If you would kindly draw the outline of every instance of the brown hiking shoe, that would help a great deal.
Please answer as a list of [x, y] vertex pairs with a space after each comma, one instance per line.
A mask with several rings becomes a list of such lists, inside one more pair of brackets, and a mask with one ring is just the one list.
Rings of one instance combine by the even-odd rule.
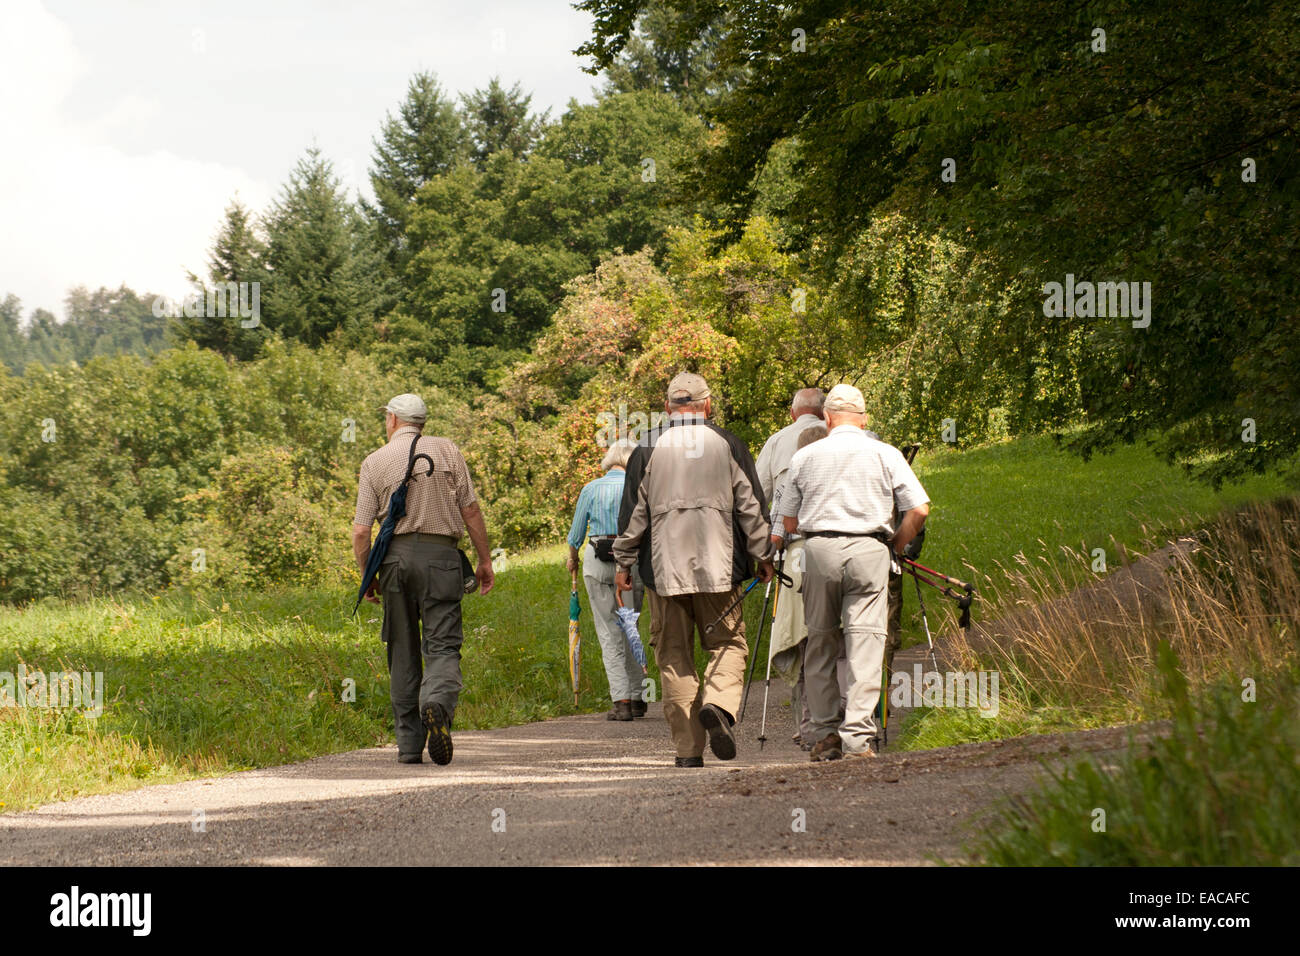
[[634, 718], [641, 718], [646, 715], [648, 708], [647, 704], [643, 699], [633, 698], [630, 705], [632, 714]]
[[613, 701], [612, 709], [606, 714], [607, 720], [616, 721], [633, 721], [633, 715], [630, 700]]
[[810, 759], [814, 762], [836, 760], [843, 758], [842, 743], [839, 733], [831, 733], [813, 746]]

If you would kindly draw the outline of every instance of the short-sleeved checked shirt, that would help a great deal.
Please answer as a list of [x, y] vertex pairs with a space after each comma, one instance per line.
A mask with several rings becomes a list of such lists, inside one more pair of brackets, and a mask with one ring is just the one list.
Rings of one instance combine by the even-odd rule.
[[[422, 459], [416, 462], [414, 476], [408, 486], [406, 516], [396, 523], [394, 534], [417, 532], [461, 537], [465, 530], [460, 510], [476, 502], [476, 497], [466, 463], [458, 448], [448, 439], [432, 436], [420, 436], [416, 454], [427, 454], [434, 462], [433, 475], [427, 475], [429, 463]], [[412, 440], [419, 432], [414, 426], [404, 425], [397, 429], [387, 444], [367, 457], [361, 466], [354, 524], [370, 526], [386, 517], [390, 496], [405, 476]]]
[[852, 425], [840, 425], [830, 431], [828, 437], [805, 447], [793, 456], [779, 504], [780, 516], [797, 517], [799, 532], [828, 531], [851, 534], [893, 533], [894, 511], [905, 512], [929, 501], [928, 496], [899, 449], [868, 436], [863, 430]]

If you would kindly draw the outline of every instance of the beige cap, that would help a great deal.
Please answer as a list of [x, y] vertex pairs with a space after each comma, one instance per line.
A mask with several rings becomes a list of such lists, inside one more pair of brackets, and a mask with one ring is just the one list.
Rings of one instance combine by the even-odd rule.
[[703, 378], [695, 373], [683, 371], [678, 373], [672, 380], [668, 388], [667, 395], [668, 400], [676, 404], [684, 404], [702, 401], [710, 397], [710, 392], [707, 384]]
[[422, 425], [427, 421], [428, 411], [426, 404], [418, 395], [407, 393], [396, 396], [383, 406], [381, 410], [394, 414], [399, 420]]
[[826, 397], [824, 405], [824, 412], [853, 412], [865, 415], [865, 402], [861, 391], [853, 385], [845, 384], [840, 384], [833, 387]]

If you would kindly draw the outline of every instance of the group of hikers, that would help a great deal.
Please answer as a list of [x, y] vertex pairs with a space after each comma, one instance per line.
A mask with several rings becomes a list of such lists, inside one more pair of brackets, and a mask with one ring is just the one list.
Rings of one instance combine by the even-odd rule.
[[[756, 461], [742, 440], [713, 421], [714, 401], [704, 378], [682, 371], [667, 386], [664, 421], [635, 442], [622, 438], [605, 450], [600, 476], [581, 489], [569, 535], [568, 571], [582, 571], [613, 702], [607, 718], [626, 722], [646, 715], [642, 673], [615, 615], [620, 602], [640, 610], [648, 597], [650, 636], [662, 680], [663, 707], [680, 767], [702, 767], [705, 745], [721, 761], [736, 757], [735, 725], [749, 652], [740, 598], [751, 579], [777, 587], [769, 652], [772, 665], [791, 687], [796, 740], [814, 761], [872, 756], [881, 745], [877, 711], [887, 666], [899, 642], [902, 555], [923, 533], [930, 500], [901, 451], [869, 432], [863, 394], [853, 385], [802, 389], [793, 396], [789, 424], [769, 438]], [[382, 602], [399, 761], [419, 764], [425, 749], [438, 765], [452, 760], [451, 726], [461, 685], [461, 598], [468, 588], [487, 593], [494, 583], [487, 533], [464, 459], [449, 439], [421, 435], [428, 411], [417, 395], [401, 395], [384, 406], [389, 443], [366, 458], [361, 469], [352, 544], [360, 568], [367, 568], [374, 522], [388, 518], [392, 537], [366, 599]], [[457, 546], [467, 530], [478, 557], [471, 567]], [[702, 680], [695, 666], [696, 635], [707, 656]]]

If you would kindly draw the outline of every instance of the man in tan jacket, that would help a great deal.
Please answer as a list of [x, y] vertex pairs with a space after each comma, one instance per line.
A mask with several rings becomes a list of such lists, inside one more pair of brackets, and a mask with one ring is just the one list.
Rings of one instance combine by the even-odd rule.
[[[713, 754], [724, 761], [735, 757], [736, 749], [732, 727], [742, 694], [747, 647], [741, 606], [735, 607], [708, 635], [703, 632], [739, 594], [744, 583], [756, 573], [764, 583], [772, 578], [767, 508], [752, 456], [741, 439], [711, 422], [713, 407], [708, 385], [698, 374], [682, 372], [671, 381], [665, 405], [669, 423], [650, 432], [628, 460], [617, 538], [613, 548], [618, 571], [615, 584], [621, 591], [632, 588], [631, 568], [638, 565], [650, 604], [651, 638], [663, 683], [664, 708], [676, 749], [678, 767], [700, 767], [706, 736]], [[695, 669], [694, 636], [697, 626], [708, 657], [703, 684]]]

